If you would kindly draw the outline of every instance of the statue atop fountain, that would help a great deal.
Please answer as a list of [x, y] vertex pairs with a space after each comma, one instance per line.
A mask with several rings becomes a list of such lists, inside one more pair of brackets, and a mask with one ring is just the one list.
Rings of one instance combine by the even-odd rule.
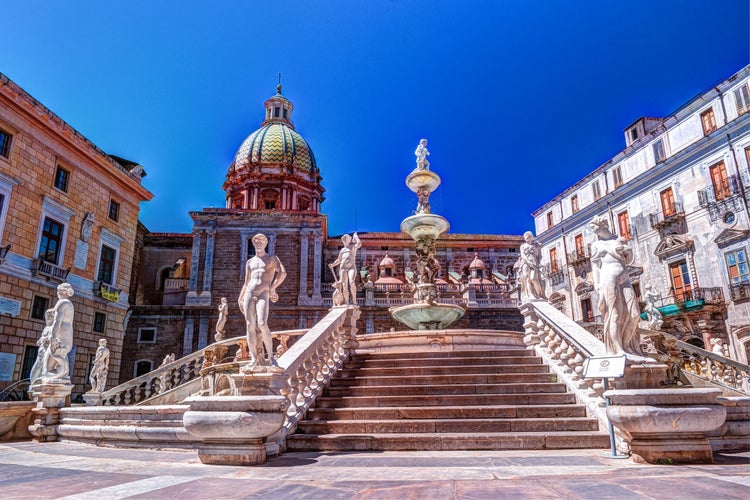
[[406, 178], [406, 186], [417, 195], [418, 203], [415, 214], [402, 221], [401, 230], [416, 241], [416, 264], [417, 272], [413, 283], [415, 304], [390, 309], [393, 318], [413, 329], [441, 329], [463, 316], [464, 309], [456, 305], [439, 303], [439, 291], [435, 281], [439, 274], [441, 266], [436, 256], [435, 244], [437, 239], [448, 231], [449, 224], [445, 217], [432, 213], [428, 198], [441, 183], [440, 177], [430, 169], [430, 163], [425, 158], [430, 154], [426, 147], [427, 139], [421, 139], [415, 152], [417, 166]]

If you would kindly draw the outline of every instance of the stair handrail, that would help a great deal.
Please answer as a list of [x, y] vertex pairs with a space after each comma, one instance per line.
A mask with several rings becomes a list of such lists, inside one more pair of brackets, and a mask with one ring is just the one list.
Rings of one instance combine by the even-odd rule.
[[[231, 353], [229, 357], [234, 357], [241, 341], [245, 339], [244, 335], [215, 342], [195, 352], [159, 367], [149, 372], [103, 392], [101, 396], [102, 405], [107, 406], [130, 405], [141, 404], [149, 399], [166, 392], [195, 379], [199, 378], [207, 350], [213, 350], [220, 345], [227, 348], [224, 352]], [[287, 339], [292, 336], [302, 335], [307, 329], [297, 329], [273, 332], [272, 336], [280, 339], [282, 347], [286, 348]], [[231, 350], [235, 345], [237, 349]]]
[[357, 331], [356, 322], [360, 314], [359, 306], [339, 306], [334, 308], [281, 356], [277, 360], [278, 366], [283, 370], [287, 383], [280, 391], [281, 395], [287, 398], [289, 405], [286, 411], [286, 417], [281, 429], [268, 438], [266, 448], [273, 442], [282, 453], [286, 447], [286, 437], [295, 432], [298, 424], [323, 390], [349, 357], [352, 350], [357, 347], [356, 336]]
[[750, 366], [716, 353], [706, 350], [683, 341], [666, 332], [644, 329], [638, 329], [641, 335], [651, 339], [655, 349], [662, 355], [646, 353], [670, 365], [676, 365], [680, 371], [689, 373], [710, 384], [746, 395], [750, 395]]
[[605, 412], [603, 381], [599, 379], [583, 378], [584, 365], [587, 358], [606, 355], [605, 345], [588, 331], [546, 301], [525, 302], [518, 307], [524, 318], [525, 337], [524, 342], [538, 354], [587, 408], [590, 414], [596, 417], [605, 427], [608, 421]]

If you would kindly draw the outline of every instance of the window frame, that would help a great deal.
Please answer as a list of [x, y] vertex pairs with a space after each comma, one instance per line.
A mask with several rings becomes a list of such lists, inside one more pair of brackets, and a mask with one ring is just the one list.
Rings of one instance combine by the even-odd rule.
[[660, 138], [660, 139], [656, 140], [652, 145], [652, 150], [654, 157], [655, 164], [661, 163], [667, 158], [664, 140]]
[[549, 249], [550, 269], [551, 273], [555, 273], [559, 271], [559, 264], [557, 258], [557, 247], [553, 247]]
[[[659, 193], [663, 217], [670, 217], [676, 214], [676, 206], [674, 194], [674, 191], [672, 187], [669, 187], [665, 189], [660, 191]], [[668, 207], [665, 203], [665, 199], [669, 200]], [[665, 197], [666, 194], [670, 195]], [[666, 209], [669, 207], [669, 210]]]
[[714, 111], [712, 106], [699, 114], [704, 136], [708, 135], [717, 129], [717, 125]]
[[727, 172], [726, 165], [722, 159], [708, 167], [709, 177], [714, 193], [715, 200], [719, 201], [731, 196], [731, 190], [729, 182], [729, 177]]
[[621, 165], [618, 165], [612, 169], [612, 175], [614, 187], [616, 189], [620, 187], [624, 184], [624, 182], [622, 174]]
[[[154, 364], [153, 360], [147, 359], [139, 359], [134, 362], [133, 369], [133, 379], [146, 374], [154, 370]], [[142, 363], [148, 363], [149, 369], [143, 373], [139, 375], [138, 372], [138, 366]]]
[[619, 232], [621, 237], [627, 240], [632, 240], [631, 229], [628, 211], [624, 210], [617, 214], [617, 219]]
[[8, 138], [7, 141], [3, 141], [0, 146], [0, 157], [9, 162], [11, 155], [11, 150], [13, 145], [15, 134], [9, 131], [4, 127], [0, 127], [0, 134], [4, 135]]
[[598, 180], [596, 180], [591, 184], [592, 188], [592, 192], [594, 200], [595, 201], [597, 201], [602, 198], [601, 188]]
[[[109, 219], [115, 222], [119, 222], [119, 217], [121, 205], [120, 203], [110, 198], [110, 203], [109, 207], [108, 216]], [[114, 214], [112, 213], [114, 208]]]
[[59, 262], [55, 264], [62, 267], [65, 260], [65, 255], [68, 232], [70, 225], [70, 219], [75, 213], [71, 210], [46, 196], [45, 196], [42, 203], [42, 210], [40, 215], [39, 224], [34, 252], [35, 257], [39, 258], [39, 251], [41, 247], [43, 228], [45, 218], [50, 218], [63, 225], [59, 255]]
[[[65, 168], [60, 164], [58, 163], [56, 167], [55, 173], [53, 179], [53, 187], [58, 190], [62, 192], [67, 194], [70, 186], [71, 171]], [[62, 186], [57, 184], [61, 177], [60, 173], [63, 173], [62, 180]]]
[[736, 109], [738, 113], [738, 116], [750, 111], [750, 90], [747, 83], [733, 91], [735, 101]]
[[[727, 281], [730, 287], [745, 284], [750, 284], [750, 263], [748, 260], [748, 254], [747, 247], [742, 246], [731, 250], [723, 252], [724, 259], [724, 265], [727, 275]], [[737, 281], [734, 281], [731, 271], [731, 267], [738, 267]], [[731, 265], [730, 266], [729, 259], [730, 254], [735, 256], [735, 264]], [[741, 263], [744, 263], [747, 271], [746, 273], [742, 273], [739, 268]], [[744, 255], [744, 262], [737, 258], [737, 252], [742, 252]]]
[[[97, 281], [110, 285], [114, 285], [116, 281], [116, 275], [118, 255], [118, 250], [104, 243], [100, 245], [98, 265], [97, 266]], [[105, 265], [106, 263], [109, 267], [109, 280], [104, 279]], [[111, 259], [109, 258], [105, 259], [105, 250], [109, 250], [112, 254]]]
[[[151, 326], [145, 326], [143, 327], [139, 327], [138, 330], [137, 338], [136, 342], [139, 344], [155, 344], [157, 339], [158, 332], [157, 327]], [[142, 334], [146, 331], [153, 331], [153, 340], [143, 340]]]
[[[45, 312], [49, 309], [50, 303], [50, 298], [42, 295], [34, 295], [32, 298], [32, 302], [30, 308], [29, 315], [30, 319], [35, 320], [45, 321]], [[37, 298], [41, 301], [46, 301], [45, 305], [42, 307], [41, 314], [35, 315], [38, 310], [37, 305]]]
[[5, 240], [3, 236], [8, 210], [10, 204], [13, 188], [18, 182], [0, 173], [0, 195], [2, 196], [2, 200], [0, 200], [0, 242], [4, 242]]
[[[94, 317], [92, 323], [92, 332], [98, 333], [102, 333], [102, 334], [106, 332], [106, 328], [107, 316], [105, 313], [98, 311], [94, 311]], [[98, 329], [98, 324], [101, 323], [101, 329]], [[101, 321], [98, 320], [102, 317]]]
[[[63, 255], [62, 250], [64, 237], [66, 228], [64, 224], [52, 217], [45, 216], [42, 223], [41, 236], [37, 250], [37, 256], [36, 257], [60, 267], [61, 258]], [[48, 258], [50, 251], [50, 242], [56, 242], [54, 253], [54, 260]], [[59, 232], [56, 236], [52, 231], [54, 226], [59, 226]], [[45, 229], [49, 221], [50, 229]], [[47, 249], [42, 253], [43, 248]], [[42, 246], [46, 243], [46, 246]]]
[[548, 229], [553, 227], [554, 225], [554, 216], [552, 211], [548, 211], [546, 215], [547, 227]]
[[574, 214], [580, 211], [579, 203], [578, 198], [578, 194], [571, 196], [570, 201], [572, 214]]

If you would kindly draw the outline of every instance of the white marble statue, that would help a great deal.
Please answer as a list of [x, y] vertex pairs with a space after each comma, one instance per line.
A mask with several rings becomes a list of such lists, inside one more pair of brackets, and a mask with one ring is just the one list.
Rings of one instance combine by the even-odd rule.
[[420, 186], [417, 190], [418, 203], [417, 207], [415, 211], [416, 214], [431, 214], [431, 209], [429, 201], [429, 197], [431, 193], [428, 187], [424, 186]]
[[50, 346], [50, 333], [54, 318], [54, 309], [47, 309], [44, 314], [45, 322], [45, 326], [40, 337], [37, 342], [38, 349], [37, 353], [37, 357], [31, 369], [29, 378], [32, 384], [37, 380], [41, 379], [43, 372], [43, 367], [45, 355]]
[[430, 153], [426, 147], [428, 142], [427, 139], [421, 139], [415, 151], [416, 158], [417, 170], [429, 170], [430, 164], [426, 157], [430, 155]]
[[[343, 305], [352, 304], [356, 305], [356, 277], [357, 273], [356, 262], [356, 252], [362, 245], [357, 233], [356, 232], [351, 236], [347, 234], [342, 236], [342, 247], [336, 260], [329, 265], [335, 280], [334, 289], [334, 305]], [[336, 291], [340, 291], [341, 299], [335, 297]], [[334, 269], [338, 265], [338, 276]], [[335, 304], [337, 300], [341, 302], [340, 304]]]
[[164, 366], [175, 361], [175, 356], [174, 352], [164, 356], [162, 363], [161, 362], [160, 367]]
[[660, 330], [663, 323], [663, 318], [661, 313], [656, 306], [656, 302], [661, 298], [661, 295], [650, 283], [645, 286], [645, 292], [644, 297], [646, 300], [646, 307], [645, 311], [648, 316], [648, 328], [652, 330]]
[[252, 238], [252, 243], [257, 253], [246, 262], [244, 283], [238, 301], [240, 309], [246, 320], [246, 334], [251, 366], [263, 364], [263, 358], [259, 340], [262, 341], [267, 357], [265, 365], [276, 365], [273, 355], [271, 332], [267, 324], [269, 312], [269, 301], [275, 303], [278, 299], [277, 288], [282, 284], [286, 277], [286, 270], [277, 256], [269, 255], [265, 251], [268, 241], [264, 235], [259, 233]]
[[107, 346], [107, 339], [100, 339], [89, 378], [89, 382], [91, 386], [90, 392], [100, 393], [104, 392], [106, 384], [108, 372], [108, 368], [110, 359], [110, 352]]
[[70, 370], [68, 358], [68, 354], [72, 348], [73, 336], [73, 329], [74, 307], [70, 299], [75, 294], [71, 285], [66, 282], [57, 286], [58, 301], [52, 310], [50, 323], [47, 312], [45, 316], [47, 324], [38, 342], [40, 350], [37, 360], [31, 371], [32, 385], [37, 381], [43, 382], [63, 380], [70, 381]]
[[523, 234], [525, 242], [519, 247], [520, 254], [518, 264], [518, 269], [521, 291], [521, 301], [526, 302], [545, 299], [544, 290], [541, 273], [541, 245], [535, 240], [532, 232], [528, 231]]
[[226, 297], [222, 297], [218, 308], [219, 316], [216, 324], [215, 331], [216, 332], [214, 338], [216, 342], [223, 340], [225, 337], [225, 327], [227, 319], [228, 313], [228, 302]]
[[589, 225], [598, 238], [591, 246], [591, 262], [594, 285], [598, 298], [598, 310], [604, 316], [603, 334], [605, 347], [608, 354], [617, 355], [625, 355], [630, 361], [641, 362], [650, 362], [654, 360], [643, 356], [638, 330], [639, 314], [638, 302], [627, 271], [627, 265], [633, 261], [633, 252], [625, 239], [611, 233], [606, 217], [595, 217]]

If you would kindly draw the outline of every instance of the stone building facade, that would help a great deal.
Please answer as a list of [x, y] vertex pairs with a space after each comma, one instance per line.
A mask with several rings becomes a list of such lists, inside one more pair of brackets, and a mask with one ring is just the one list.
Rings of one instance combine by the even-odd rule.
[[[243, 140], [221, 186], [226, 191], [226, 208], [209, 208], [189, 213], [194, 223], [192, 234], [172, 234], [141, 232], [142, 250], [132, 292], [136, 299], [128, 325], [120, 379], [124, 381], [157, 367], [166, 355], [184, 356], [213, 342], [220, 299], [226, 296], [229, 306], [226, 336], [244, 335], [245, 326], [237, 302], [244, 277], [244, 264], [254, 251], [250, 238], [259, 232], [268, 236], [268, 252], [279, 257], [288, 274], [279, 291], [279, 302], [272, 305], [269, 325], [273, 331], [310, 328], [326, 314], [331, 306], [333, 277], [327, 265], [335, 260], [341, 246], [339, 237], [328, 236], [326, 215], [320, 212], [324, 191], [320, 172], [309, 144], [296, 132], [292, 119], [293, 104], [281, 94], [280, 86], [277, 93], [265, 102], [265, 116], [260, 128]], [[449, 234], [438, 241], [438, 257], [441, 261], [443, 298], [468, 305], [467, 313], [455, 327], [522, 329], [522, 319], [517, 309], [513, 285], [508, 277], [517, 258], [521, 237], [511, 236]], [[358, 252], [358, 300], [362, 308], [359, 328], [362, 333], [405, 329], [391, 318], [388, 309], [412, 301], [410, 279], [415, 243], [402, 233], [361, 233], [362, 247]], [[387, 280], [381, 281], [380, 266], [387, 258], [392, 261]]]
[[28, 376], [37, 352], [37, 341], [44, 327], [44, 312], [57, 302], [56, 286], [63, 281], [71, 283], [75, 290], [74, 348], [69, 355], [75, 394], [88, 390], [88, 375], [100, 338], [106, 338], [111, 352], [109, 387], [118, 381], [126, 314], [129, 306], [128, 292], [130, 285], [140, 202], [151, 199], [153, 195], [142, 186], [143, 168], [135, 163], [105, 153], [5, 76], [0, 73], [0, 248], [0, 362], [2, 374], [0, 388]]
[[750, 65], [689, 101], [665, 118], [640, 118], [625, 129], [625, 148], [598, 168], [533, 213], [537, 237], [543, 248], [543, 259], [546, 266], [547, 290], [550, 300], [574, 319], [583, 322], [595, 322], [597, 298], [592, 282], [589, 246], [595, 237], [588, 224], [596, 216], [606, 217], [613, 232], [629, 241], [635, 252], [634, 264], [628, 268], [637, 292], [642, 295], [648, 283], [661, 295], [656, 304], [664, 316], [663, 329], [687, 341], [710, 350], [718, 346], [732, 357], [746, 363], [750, 360], [750, 273], [747, 254], [750, 231], [750, 89], [750, 70]]

